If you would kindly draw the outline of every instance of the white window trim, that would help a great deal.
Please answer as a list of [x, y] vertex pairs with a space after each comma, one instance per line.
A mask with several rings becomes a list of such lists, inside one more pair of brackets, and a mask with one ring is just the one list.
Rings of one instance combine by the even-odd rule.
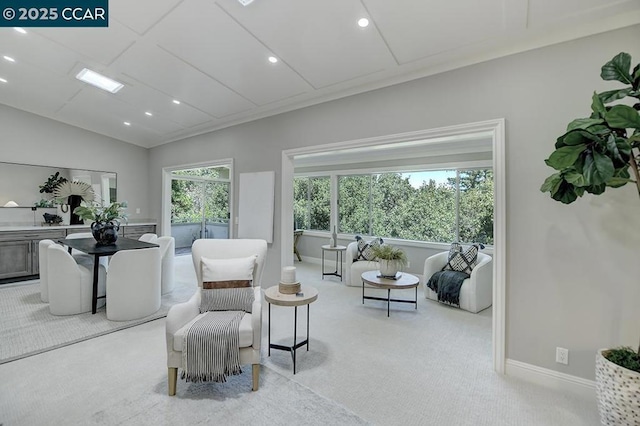
[[384, 136], [283, 150], [281, 161], [282, 168], [281, 191], [281, 221], [280, 228], [281, 266], [291, 266], [293, 262], [293, 239], [291, 235], [293, 227], [293, 189], [294, 161], [296, 156], [327, 152], [356, 147], [369, 147], [397, 141], [407, 141], [442, 137], [474, 135], [487, 132], [492, 137], [494, 185], [494, 237], [493, 274], [494, 278], [493, 289], [492, 342], [493, 367], [498, 374], [505, 374], [506, 330], [506, 174], [506, 149], [505, 118], [470, 123]]

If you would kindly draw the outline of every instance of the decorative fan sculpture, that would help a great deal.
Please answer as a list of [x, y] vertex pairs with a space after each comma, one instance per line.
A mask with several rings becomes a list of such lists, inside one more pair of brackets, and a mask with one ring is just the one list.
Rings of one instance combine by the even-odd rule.
[[67, 181], [62, 183], [61, 183], [55, 187], [53, 193], [55, 198], [67, 199], [70, 196], [76, 195], [79, 196], [86, 202], [92, 202], [95, 198], [95, 194], [93, 190], [92, 186], [84, 182], [78, 181]]

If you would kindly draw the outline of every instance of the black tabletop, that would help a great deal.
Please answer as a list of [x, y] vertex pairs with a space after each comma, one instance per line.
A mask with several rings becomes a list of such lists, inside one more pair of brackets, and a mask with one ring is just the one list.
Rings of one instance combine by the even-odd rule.
[[112, 255], [121, 250], [142, 249], [147, 248], [160, 247], [156, 244], [150, 243], [128, 238], [119, 237], [115, 243], [110, 245], [98, 245], [96, 240], [92, 238], [64, 239], [58, 240], [58, 242], [67, 246], [91, 255]]

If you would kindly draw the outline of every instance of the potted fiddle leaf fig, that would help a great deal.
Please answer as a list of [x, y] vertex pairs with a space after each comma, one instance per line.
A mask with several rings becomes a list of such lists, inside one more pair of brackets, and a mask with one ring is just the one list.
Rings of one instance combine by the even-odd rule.
[[[617, 55], [601, 68], [601, 79], [619, 81], [626, 86], [613, 90], [592, 94], [591, 116], [576, 119], [569, 123], [566, 133], [557, 139], [554, 152], [544, 161], [557, 172], [547, 178], [540, 188], [542, 192], [549, 192], [553, 199], [569, 205], [587, 193], [600, 195], [608, 188], [618, 188], [630, 183], [635, 184], [640, 194], [640, 63], [631, 70], [631, 56], [624, 52]], [[636, 424], [640, 405], [640, 347], [636, 350], [626, 347], [599, 350], [596, 356], [596, 387], [601, 420], [603, 424]]]

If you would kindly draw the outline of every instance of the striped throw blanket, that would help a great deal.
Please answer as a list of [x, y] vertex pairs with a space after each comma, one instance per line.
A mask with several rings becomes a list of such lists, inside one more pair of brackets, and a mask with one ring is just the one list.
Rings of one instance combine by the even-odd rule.
[[193, 324], [186, 333], [183, 348], [183, 370], [180, 378], [196, 383], [206, 381], [225, 382], [228, 375], [236, 375], [242, 373], [239, 361], [239, 328], [241, 320], [245, 312], [241, 311], [216, 311], [209, 312]]

